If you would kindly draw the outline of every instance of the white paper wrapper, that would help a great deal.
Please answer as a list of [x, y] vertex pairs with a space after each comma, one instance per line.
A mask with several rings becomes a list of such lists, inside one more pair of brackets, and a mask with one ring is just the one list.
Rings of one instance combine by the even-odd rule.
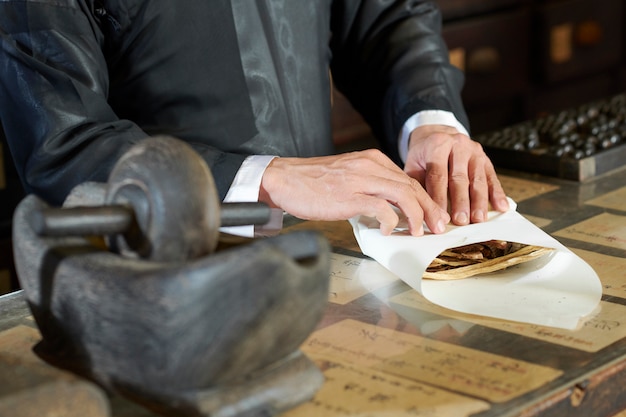
[[[526, 219], [516, 211], [516, 204], [509, 199], [511, 209], [505, 213], [489, 212], [489, 221], [460, 227], [449, 225], [445, 233], [437, 235], [428, 233], [420, 237], [409, 236], [408, 228], [401, 225], [389, 236], [383, 236], [379, 230], [379, 223], [374, 219], [362, 216], [350, 220], [358, 243], [363, 253], [377, 261], [432, 302], [449, 309], [471, 314], [568, 329], [575, 329], [582, 318], [592, 313], [598, 307], [602, 292], [601, 283], [595, 271], [584, 261], [556, 240]], [[445, 249], [492, 239], [504, 240], [553, 248], [554, 252], [537, 260], [518, 265], [499, 272], [451, 281], [423, 280], [422, 275], [434, 258]]]

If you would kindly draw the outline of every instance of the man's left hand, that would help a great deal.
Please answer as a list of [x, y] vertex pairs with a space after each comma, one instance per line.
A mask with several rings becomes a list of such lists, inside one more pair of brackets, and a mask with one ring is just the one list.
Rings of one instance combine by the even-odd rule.
[[418, 180], [437, 204], [443, 209], [448, 210], [448, 199], [450, 203], [449, 211], [453, 223], [457, 225], [486, 221], [490, 203], [496, 211], [506, 211], [509, 207], [506, 195], [498, 179], [493, 165], [478, 142], [474, 141], [453, 127], [440, 125], [424, 125], [413, 130], [410, 137], [408, 155], [404, 170], [408, 175]]

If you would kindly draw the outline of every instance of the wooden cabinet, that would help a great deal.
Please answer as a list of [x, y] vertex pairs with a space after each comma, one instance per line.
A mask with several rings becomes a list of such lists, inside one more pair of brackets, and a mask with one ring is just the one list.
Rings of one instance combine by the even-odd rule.
[[528, 118], [569, 108], [594, 100], [598, 100], [624, 91], [624, 66], [626, 62], [624, 50], [624, 0], [566, 0], [564, 1], [542, 1], [533, 11], [532, 49], [534, 52], [531, 71], [532, 88], [528, 96]]
[[[466, 77], [463, 98], [474, 134], [500, 129], [509, 125], [606, 97], [622, 92], [626, 89], [626, 45], [623, 26], [626, 21], [626, 0], [436, 0], [443, 14], [443, 35], [449, 47], [451, 62], [463, 70]], [[348, 139], [359, 140], [358, 132], [368, 132], [356, 127], [364, 122], [352, 115], [350, 106], [338, 106], [334, 111], [335, 124], [342, 127], [339, 136], [344, 144]]]
[[473, 134], [500, 129], [509, 125], [622, 92], [625, 82], [625, 47], [624, 42], [625, 0], [537, 0], [493, 2], [484, 2], [479, 14], [472, 1], [438, 0], [444, 19], [443, 34], [450, 49], [451, 62], [463, 69], [466, 75], [463, 97], [470, 120]]
[[530, 15], [527, 9], [516, 9], [495, 12], [487, 15], [452, 21], [446, 24], [443, 29], [443, 36], [448, 46], [451, 62], [465, 72], [465, 85], [462, 95], [473, 132], [488, 130], [496, 126], [502, 126], [517, 122], [525, 107], [524, 94], [529, 90], [530, 52], [529, 35]]
[[604, 70], [610, 70], [618, 65], [622, 57], [623, 37], [623, 0], [566, 0], [568, 1], [548, 2], [540, 5], [534, 10], [533, 31], [533, 46], [536, 58], [533, 62], [535, 69], [536, 81], [540, 83], [555, 83], [595, 74]]
[[451, 62], [464, 71], [466, 80], [463, 96], [464, 102], [469, 105], [521, 94], [528, 90], [529, 52], [529, 15], [525, 10], [511, 12], [499, 13], [483, 18], [474, 18], [451, 23], [444, 27], [443, 34], [449, 49]]

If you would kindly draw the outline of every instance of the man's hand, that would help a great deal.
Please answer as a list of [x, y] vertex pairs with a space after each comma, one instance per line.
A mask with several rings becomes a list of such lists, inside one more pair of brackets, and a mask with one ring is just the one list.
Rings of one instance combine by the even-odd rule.
[[309, 220], [345, 220], [357, 215], [364, 215], [376, 218], [381, 223], [381, 232], [387, 236], [397, 226], [399, 219], [389, 202], [398, 208], [407, 216], [411, 235], [423, 235], [423, 220], [432, 232], [442, 233], [451, 219], [445, 209], [439, 207], [416, 180], [410, 177], [379, 150], [362, 151], [324, 157], [304, 158], [275, 158], [266, 169], [262, 180], [259, 200], [280, 208], [297, 217]]
[[460, 225], [485, 221], [490, 203], [496, 211], [507, 211], [508, 203], [492, 163], [484, 152], [480, 144], [472, 140], [466, 135], [459, 133], [455, 128], [438, 125], [427, 125], [416, 128], [411, 134], [407, 159], [404, 170], [410, 176], [418, 180], [437, 204], [446, 211], [449, 198], [452, 223]]

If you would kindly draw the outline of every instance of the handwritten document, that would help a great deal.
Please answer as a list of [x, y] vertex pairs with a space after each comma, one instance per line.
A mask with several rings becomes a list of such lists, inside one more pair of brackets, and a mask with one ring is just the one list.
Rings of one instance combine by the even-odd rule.
[[[600, 307], [594, 314], [583, 320], [580, 329], [570, 330], [524, 323], [512, 322], [465, 314], [452, 311], [433, 304], [415, 291], [410, 290], [393, 297], [390, 302], [441, 315], [454, 320], [460, 320], [532, 338], [567, 347], [589, 352], [595, 352], [621, 339], [626, 337], [626, 306], [607, 302], [601, 302]], [[403, 314], [407, 320], [411, 322], [410, 312], [404, 312]]]
[[558, 186], [521, 178], [513, 177], [504, 175], [500, 175], [499, 178], [502, 185], [507, 195], [511, 197], [515, 201], [520, 202], [545, 193], [553, 191], [559, 188]]
[[329, 301], [342, 305], [350, 302], [360, 297], [398, 280], [398, 277], [392, 274], [375, 261], [369, 259], [365, 259], [333, 253], [331, 257], [330, 288]]
[[616, 190], [595, 198], [586, 202], [588, 204], [617, 210], [626, 211], [626, 186]]
[[367, 417], [380, 415], [398, 417], [464, 417], [489, 409], [489, 403], [446, 391], [420, 382], [398, 377], [368, 368], [355, 366], [346, 362], [317, 358], [316, 362], [324, 372], [326, 381], [313, 400], [286, 413], [281, 417], [321, 417], [352, 416]]
[[620, 258], [580, 249], [572, 248], [572, 251], [590, 264], [597, 273], [602, 283], [604, 294], [624, 298], [626, 298], [626, 258]]
[[570, 226], [554, 233], [555, 236], [563, 237], [572, 239], [626, 250], [626, 221], [625, 216], [621, 216], [608, 213], [603, 213], [584, 221]]
[[313, 357], [324, 357], [349, 363], [356, 367], [364, 367], [461, 393], [494, 402], [503, 402], [533, 390], [558, 377], [562, 372], [554, 369], [467, 348], [352, 320], [345, 320], [313, 333], [301, 347], [304, 352]]

